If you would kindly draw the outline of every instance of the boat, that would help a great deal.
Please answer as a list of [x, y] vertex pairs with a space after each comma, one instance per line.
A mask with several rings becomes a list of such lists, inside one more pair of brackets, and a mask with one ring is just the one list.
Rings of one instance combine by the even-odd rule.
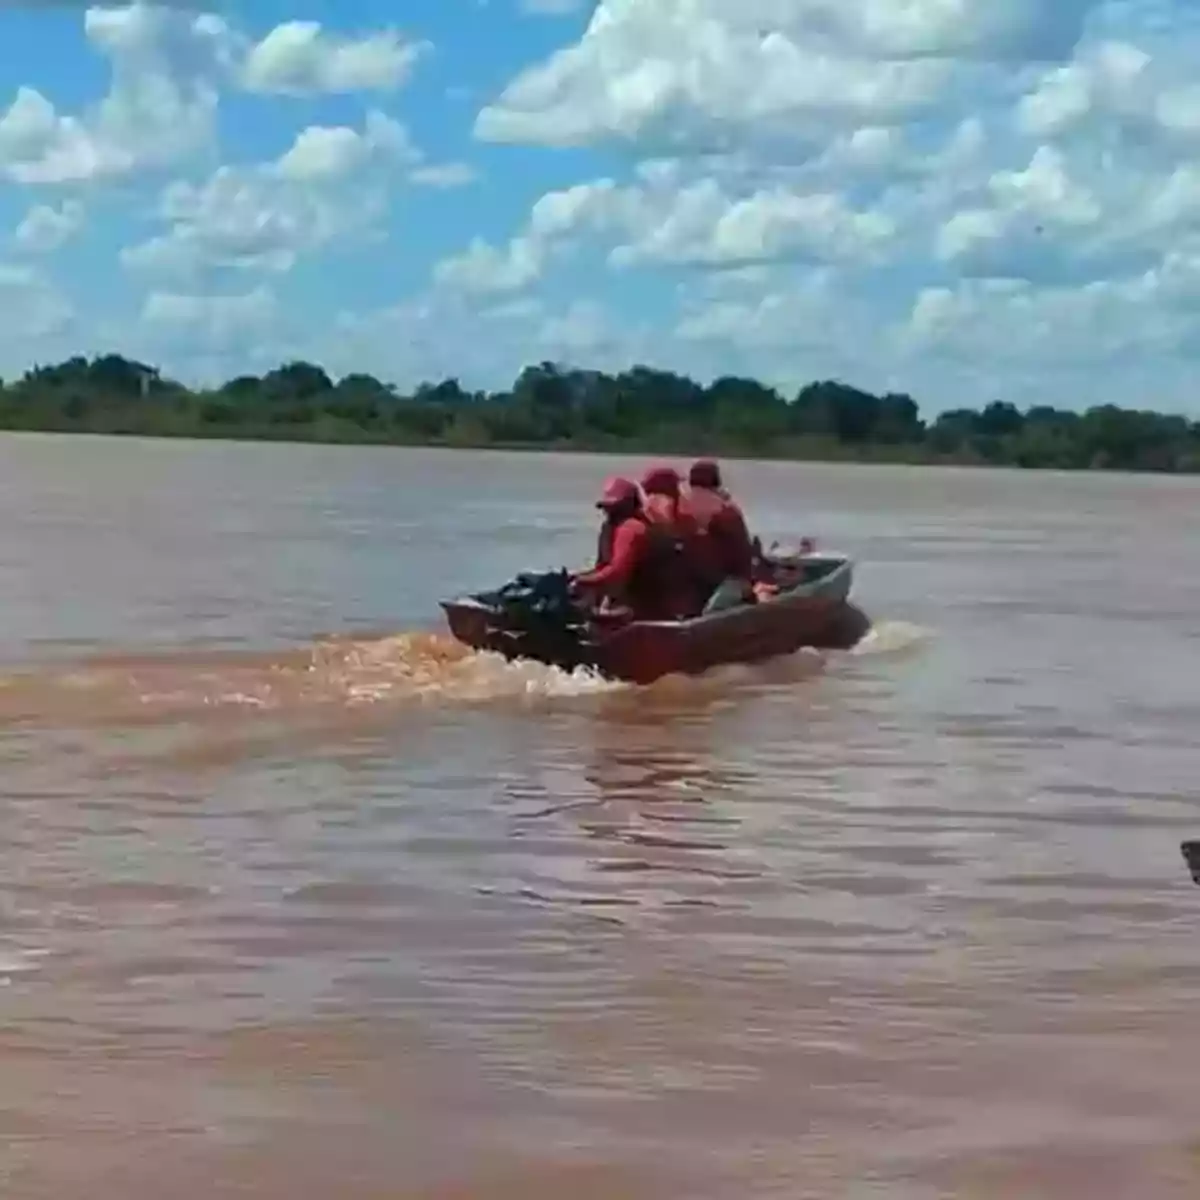
[[1200, 840], [1188, 840], [1181, 843], [1180, 848], [1194, 883], [1200, 886]]
[[766, 576], [778, 591], [755, 602], [679, 621], [638, 620], [582, 611], [571, 596], [566, 570], [520, 575], [500, 589], [440, 601], [453, 637], [474, 649], [500, 654], [509, 660], [532, 660], [570, 671], [584, 669], [614, 680], [646, 685], [668, 675], [696, 675], [721, 665], [759, 662], [793, 653], [803, 647], [848, 648], [866, 632], [867, 618], [849, 601], [854, 565], [849, 556], [825, 552], [762, 557]]

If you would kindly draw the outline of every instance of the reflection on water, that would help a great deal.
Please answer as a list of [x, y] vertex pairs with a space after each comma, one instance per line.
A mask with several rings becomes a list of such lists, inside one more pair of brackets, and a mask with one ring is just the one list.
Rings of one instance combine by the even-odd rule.
[[861, 560], [858, 593], [878, 623], [860, 646], [638, 689], [470, 654], [430, 627], [438, 595], [584, 556], [591, 536], [578, 490], [613, 467], [592, 459], [15, 439], [0, 442], [0, 569], [9, 584], [0, 676], [4, 870], [0, 886], [0, 1180], [5, 1200], [280, 1198], [789, 1197], [1173, 1198], [1200, 1195], [1200, 1094], [1195, 1087], [1196, 899], [1178, 844], [1199, 833], [1192, 624], [1200, 583], [1187, 481], [767, 466], [744, 498], [768, 536], [805, 524]]

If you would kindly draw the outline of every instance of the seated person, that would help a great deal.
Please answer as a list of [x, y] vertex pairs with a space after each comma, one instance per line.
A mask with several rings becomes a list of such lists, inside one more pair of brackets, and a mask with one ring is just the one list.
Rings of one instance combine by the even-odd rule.
[[698, 459], [689, 470], [687, 491], [685, 497], [688, 507], [699, 522], [706, 524], [709, 517], [729, 506], [740, 509], [723, 483], [721, 471], [718, 462], [710, 459]]
[[703, 553], [712, 583], [704, 612], [718, 611], [744, 603], [754, 603], [757, 597], [754, 587], [756, 549], [748, 531], [742, 510], [724, 489], [718, 464], [711, 460], [699, 460], [691, 467], [684, 505], [703, 540]]
[[616, 531], [625, 520], [642, 513], [642, 498], [637, 485], [627, 478], [616, 476], [607, 479], [595, 506], [604, 515], [598, 534], [594, 570], [605, 567], [612, 561]]
[[669, 530], [678, 536], [685, 537], [693, 532], [693, 523], [682, 501], [682, 482], [678, 472], [670, 466], [657, 466], [649, 469], [643, 476], [640, 485], [646, 517], [653, 523]]
[[606, 514], [600, 534], [596, 567], [572, 577], [572, 591], [588, 596], [594, 603], [627, 608], [635, 619], [670, 620], [685, 615], [691, 597], [683, 586], [677, 563], [679, 549], [674, 538], [658, 523], [648, 519], [638, 487], [627, 479], [615, 478], [608, 481], [596, 506]]
[[699, 615], [714, 583], [703, 536], [684, 501], [681, 477], [672, 466], [659, 466], [649, 469], [643, 476], [641, 482], [644, 512], [651, 527], [673, 542], [677, 550], [670, 572], [672, 591], [677, 598], [677, 608], [683, 617]]

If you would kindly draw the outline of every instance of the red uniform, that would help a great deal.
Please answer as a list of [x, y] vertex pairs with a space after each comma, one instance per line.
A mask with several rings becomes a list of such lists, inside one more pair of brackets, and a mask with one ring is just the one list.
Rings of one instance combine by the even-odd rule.
[[684, 503], [699, 533], [699, 554], [702, 559], [705, 572], [712, 578], [713, 586], [728, 578], [749, 578], [753, 567], [754, 555], [753, 543], [740, 507], [733, 502], [712, 491], [693, 488]]
[[686, 606], [691, 600], [690, 594], [681, 594], [673, 561], [678, 553], [674, 542], [639, 515], [627, 517], [611, 528], [611, 539], [602, 538], [601, 559], [597, 567], [576, 577], [578, 586], [595, 591], [626, 604], [638, 619], [667, 620], [686, 614]]
[[710, 586], [706, 577], [701, 531], [682, 500], [679, 474], [672, 467], [658, 467], [648, 470], [640, 483], [645, 497], [643, 509], [649, 525], [674, 547], [674, 553], [665, 562], [664, 585], [671, 596], [675, 612], [682, 617], [696, 615], [701, 611]]
[[614, 524], [608, 521], [602, 529], [599, 541], [596, 567], [575, 577], [581, 586], [609, 592], [627, 587], [633, 575], [648, 551], [649, 531], [645, 521], [639, 516], [630, 516]]
[[710, 587], [714, 588], [727, 579], [742, 579], [749, 583], [754, 567], [755, 551], [742, 510], [721, 485], [719, 467], [710, 460], [700, 460], [691, 468], [688, 493], [684, 504], [699, 533], [697, 552]]
[[616, 529], [627, 519], [639, 515], [641, 508], [641, 494], [636, 484], [622, 477], [613, 477], [607, 480], [596, 507], [606, 514], [598, 535], [594, 572], [608, 565], [612, 560]]
[[716, 551], [715, 558], [724, 576], [748, 580], [752, 574], [755, 557], [753, 543], [742, 510], [731, 501], [708, 522], [707, 534]]

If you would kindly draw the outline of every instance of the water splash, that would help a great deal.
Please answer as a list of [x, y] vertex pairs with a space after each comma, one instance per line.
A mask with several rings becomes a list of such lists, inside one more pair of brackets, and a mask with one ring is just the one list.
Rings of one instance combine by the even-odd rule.
[[571, 673], [535, 662], [507, 662], [501, 656], [474, 651], [441, 634], [406, 633], [373, 641], [334, 642], [319, 648], [306, 672], [317, 693], [342, 698], [352, 704], [375, 703], [391, 699], [432, 701], [483, 702], [502, 699], [576, 696], [608, 691], [622, 686], [585, 671]]
[[300, 650], [274, 654], [171, 652], [93, 658], [59, 667], [0, 676], [0, 726], [83, 721], [87, 725], [149, 724], [251, 712], [280, 715], [387, 704], [481, 703], [581, 696], [621, 687], [587, 672], [568, 673], [536, 663], [509, 663], [499, 656], [475, 652], [443, 635], [412, 632], [374, 639], [327, 639]]
[[896, 620], [883, 620], [874, 623], [860, 641], [849, 649], [848, 653], [858, 656], [873, 656], [899, 654], [914, 649], [932, 637], [932, 631], [914, 623]]
[[30, 975], [41, 970], [45, 960], [51, 952], [44, 948], [29, 948], [12, 945], [0, 945], [0, 985], [7, 985], [13, 982], [15, 977]]
[[[698, 678], [679, 676], [639, 690], [586, 671], [567, 672], [535, 662], [507, 662], [501, 656], [477, 652], [438, 632], [407, 632], [371, 638], [325, 638], [298, 649], [274, 652], [181, 650], [91, 657], [60, 665], [0, 675], [0, 727], [78, 725], [95, 728], [240, 721], [251, 714], [284, 719], [387, 711], [404, 706], [530, 704], [618, 692], [635, 692], [640, 703], [650, 704], [658, 694], [728, 689], [745, 683], [787, 685], [819, 673], [843, 651], [803, 651], [762, 665], [722, 667]], [[897, 654], [918, 646], [930, 631], [903, 621], [883, 621], [873, 624], [849, 653], [859, 656]]]

